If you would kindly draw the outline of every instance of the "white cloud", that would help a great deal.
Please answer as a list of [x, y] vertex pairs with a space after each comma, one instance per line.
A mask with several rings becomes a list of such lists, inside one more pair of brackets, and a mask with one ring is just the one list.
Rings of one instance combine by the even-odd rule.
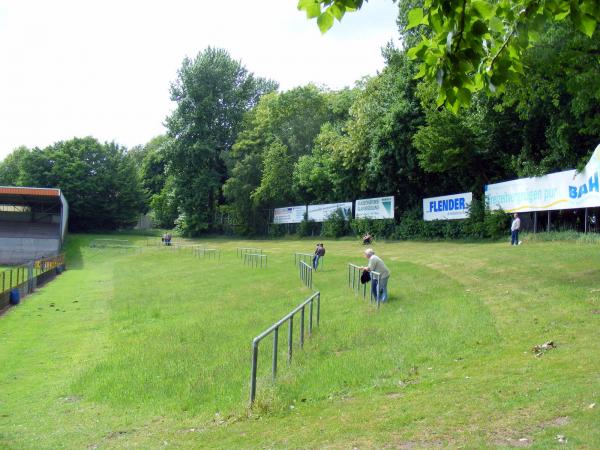
[[373, 74], [383, 66], [380, 49], [390, 39], [398, 40], [395, 20], [397, 8], [391, 0], [371, 0], [359, 14], [349, 14], [326, 35], [320, 35], [314, 20], [309, 21], [296, 8], [296, 0], [263, 0], [256, 2], [241, 0], [172, 0], [168, 1], [114, 0], [74, 0], [36, 1], [0, 0], [0, 128], [0, 159], [19, 145], [44, 147], [56, 141], [78, 136], [92, 135], [101, 140], [113, 140], [128, 147], [145, 142], [164, 131], [162, 123], [173, 107], [169, 99], [169, 86], [185, 56], [193, 57], [209, 45], [225, 48], [253, 73], [279, 81], [282, 90], [312, 82], [336, 89], [350, 85], [363, 76]]

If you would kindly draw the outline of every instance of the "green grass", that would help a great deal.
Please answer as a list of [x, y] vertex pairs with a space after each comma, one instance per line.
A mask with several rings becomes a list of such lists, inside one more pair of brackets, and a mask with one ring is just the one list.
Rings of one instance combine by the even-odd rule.
[[[507, 447], [525, 445], [540, 449], [557, 445], [556, 434], [564, 434], [572, 447], [600, 448], [600, 343], [597, 338], [600, 321], [600, 255], [596, 244], [579, 242], [544, 242], [527, 238], [524, 246], [511, 247], [505, 243], [377, 243], [375, 249], [391, 267], [390, 301], [378, 311], [346, 288], [346, 262], [362, 263], [362, 246], [351, 240], [327, 242], [325, 269], [314, 274], [314, 285], [322, 294], [321, 324], [300, 352], [296, 347], [292, 366], [286, 367], [284, 351], [286, 331], [281, 333], [278, 381], [274, 386], [270, 381], [271, 339], [264, 340], [260, 350], [258, 398], [254, 410], [247, 410], [251, 339], [311, 294], [302, 286], [293, 264], [293, 252], [312, 251], [313, 241], [232, 241], [217, 239], [202, 241], [205, 246], [224, 249], [220, 263], [171, 248], [146, 246], [146, 236], [125, 237], [143, 247], [142, 251], [87, 248], [89, 241], [103, 236], [72, 236], [68, 248], [68, 270], [0, 319], [0, 448], [16, 448], [301, 447]], [[262, 247], [269, 256], [268, 270], [245, 268], [235, 256], [235, 246]], [[552, 339], [558, 347], [536, 358], [530, 348]]]

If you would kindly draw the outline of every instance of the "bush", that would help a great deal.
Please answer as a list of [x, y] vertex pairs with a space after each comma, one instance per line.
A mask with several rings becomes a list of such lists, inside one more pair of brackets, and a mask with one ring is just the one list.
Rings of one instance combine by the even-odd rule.
[[399, 224], [395, 228], [392, 234], [392, 238], [400, 240], [404, 240], [422, 238], [424, 237], [424, 229], [426, 225], [422, 218], [422, 212], [418, 209], [413, 209], [404, 212], [401, 216]]
[[350, 230], [348, 222], [341, 209], [338, 209], [328, 217], [323, 224], [322, 230], [321, 234], [325, 237], [333, 238], [337, 238], [346, 235]]
[[394, 233], [396, 225], [394, 219], [355, 219], [350, 221], [349, 226], [350, 230], [358, 237], [362, 237], [368, 232], [377, 238], [391, 238]]
[[484, 216], [483, 225], [485, 233], [485, 237], [496, 239], [506, 236], [509, 229], [510, 221], [510, 216], [502, 210], [492, 211], [486, 208]]
[[271, 237], [283, 237], [286, 233], [286, 224], [271, 224], [269, 227], [268, 231], [268, 235]]
[[473, 238], [482, 238], [486, 235], [483, 224], [485, 215], [485, 207], [484, 202], [476, 199], [473, 199], [470, 205], [469, 210], [469, 218], [465, 220], [464, 229], [465, 236]]
[[305, 213], [302, 221], [298, 224], [297, 233], [298, 237], [304, 237], [313, 236], [316, 234], [318, 234], [319, 224], [312, 220], [308, 220], [308, 215]]

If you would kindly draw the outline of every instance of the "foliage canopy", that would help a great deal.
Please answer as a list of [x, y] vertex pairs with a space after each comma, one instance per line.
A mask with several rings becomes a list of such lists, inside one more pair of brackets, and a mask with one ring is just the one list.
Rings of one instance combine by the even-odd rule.
[[[600, 3], [596, 0], [499, 0], [422, 0], [411, 4], [421, 4], [407, 12], [404, 33], [421, 26], [423, 31], [419, 43], [413, 38], [408, 55], [420, 61], [419, 70], [415, 77], [436, 81], [439, 86], [437, 105], [447, 104], [454, 111], [469, 104], [474, 93], [483, 90], [491, 92], [503, 92], [508, 82], [518, 80], [524, 73], [523, 54], [531, 45], [539, 40], [547, 23], [569, 20], [575, 29], [590, 37], [595, 33], [600, 17]], [[333, 26], [334, 19], [341, 20], [346, 13], [360, 9], [369, 0], [299, 0], [298, 8], [305, 11], [308, 18], [316, 18], [320, 31], [325, 32]]]

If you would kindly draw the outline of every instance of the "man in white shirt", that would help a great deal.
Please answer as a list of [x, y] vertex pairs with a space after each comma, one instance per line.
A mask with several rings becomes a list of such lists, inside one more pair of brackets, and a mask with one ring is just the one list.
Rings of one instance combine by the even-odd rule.
[[519, 233], [521, 221], [518, 215], [518, 213], [514, 213], [514, 218], [511, 225], [511, 245], [518, 245], [520, 244], [519, 239]]
[[365, 256], [368, 260], [368, 266], [360, 268], [363, 270], [370, 272], [376, 272], [380, 274], [379, 282], [375, 279], [371, 279], [372, 286], [371, 287], [373, 294], [376, 298], [379, 291], [379, 298], [381, 302], [385, 302], [387, 299], [387, 285], [390, 274], [389, 270], [381, 258], [375, 255], [374, 249], [369, 248], [364, 251]]

